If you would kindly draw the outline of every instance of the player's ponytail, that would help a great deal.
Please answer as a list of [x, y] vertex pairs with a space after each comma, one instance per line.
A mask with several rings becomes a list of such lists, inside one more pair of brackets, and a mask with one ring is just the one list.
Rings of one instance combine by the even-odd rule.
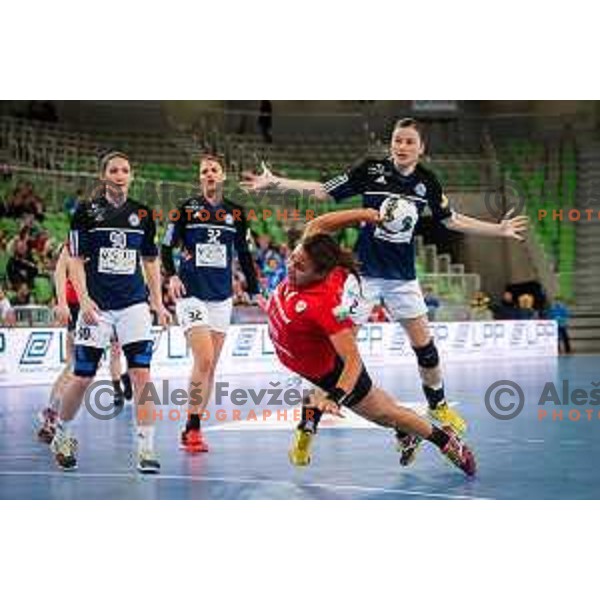
[[330, 235], [323, 233], [317, 233], [317, 234], [309, 236], [302, 241], [302, 246], [312, 261], [318, 273], [326, 275], [336, 267], [341, 267], [347, 270], [355, 276], [360, 284], [360, 277], [358, 264], [350, 250], [343, 249]]

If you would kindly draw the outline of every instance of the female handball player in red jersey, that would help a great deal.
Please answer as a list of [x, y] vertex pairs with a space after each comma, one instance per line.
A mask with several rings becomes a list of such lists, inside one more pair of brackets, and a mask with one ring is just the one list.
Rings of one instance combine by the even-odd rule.
[[325, 224], [337, 228], [363, 221], [377, 225], [380, 221], [379, 212], [373, 209], [358, 209], [330, 214], [308, 226], [305, 236], [288, 259], [288, 276], [276, 289], [266, 305], [270, 335], [278, 357], [283, 365], [311, 382], [325, 393], [312, 393], [303, 406], [302, 419], [295, 433], [294, 445], [290, 451], [290, 458], [295, 465], [307, 465], [310, 461], [310, 446], [322, 413], [340, 414], [340, 408], [344, 406], [370, 421], [393, 429], [400, 435], [406, 435], [435, 444], [445, 457], [470, 476], [475, 475], [476, 465], [473, 453], [450, 426], [437, 427], [407, 408], [401, 406], [384, 390], [374, 385], [362, 361], [355, 338], [354, 325], [344, 301], [350, 279], [360, 282], [357, 266], [351, 253], [341, 248], [334, 239], [319, 228]]

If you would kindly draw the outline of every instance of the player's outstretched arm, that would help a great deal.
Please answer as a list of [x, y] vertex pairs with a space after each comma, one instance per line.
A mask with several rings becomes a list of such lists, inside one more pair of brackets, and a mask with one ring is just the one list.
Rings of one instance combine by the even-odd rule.
[[247, 191], [254, 192], [265, 190], [276, 189], [282, 191], [293, 190], [301, 193], [306, 192], [310, 193], [310, 196], [323, 201], [334, 199], [326, 192], [324, 185], [320, 182], [297, 180], [275, 176], [267, 167], [263, 161], [262, 166], [262, 173], [258, 175], [250, 172], [243, 173], [242, 178], [241, 187]]
[[524, 241], [524, 235], [527, 231], [529, 218], [526, 216], [511, 217], [513, 210], [512, 208], [502, 219], [499, 223], [492, 223], [454, 212], [451, 217], [444, 222], [447, 228], [451, 230], [468, 234], [473, 234], [491, 237], [497, 237], [514, 239], [520, 241]]
[[331, 233], [347, 227], [355, 226], [362, 222], [367, 222], [377, 224], [382, 220], [379, 211], [369, 208], [362, 208], [360, 209], [354, 209], [335, 211], [324, 214], [308, 222], [304, 230], [303, 236], [306, 237], [320, 233]]

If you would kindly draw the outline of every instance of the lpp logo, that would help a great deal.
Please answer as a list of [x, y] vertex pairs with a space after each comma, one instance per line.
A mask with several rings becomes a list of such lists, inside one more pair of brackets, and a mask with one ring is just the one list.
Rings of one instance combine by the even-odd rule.
[[54, 333], [52, 332], [35, 332], [31, 333], [23, 351], [20, 361], [20, 365], [39, 365], [43, 364], [44, 360], [48, 353]]

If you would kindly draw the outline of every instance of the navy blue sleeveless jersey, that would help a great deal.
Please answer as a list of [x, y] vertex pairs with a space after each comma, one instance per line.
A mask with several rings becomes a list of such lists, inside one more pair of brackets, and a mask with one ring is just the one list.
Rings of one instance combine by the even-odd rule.
[[86, 281], [89, 295], [101, 310], [119, 310], [148, 300], [148, 293], [141, 267], [141, 258], [155, 258], [159, 255], [156, 243], [156, 226], [150, 216], [147, 207], [129, 198], [123, 206], [117, 209], [110, 208], [104, 198], [92, 201], [80, 203], [72, 217], [69, 244], [71, 255], [85, 259]]
[[232, 284], [233, 264], [234, 252], [237, 256], [242, 270], [246, 278], [249, 294], [258, 294], [258, 284], [253, 261], [246, 237], [248, 231], [242, 208], [226, 200], [214, 206], [199, 195], [184, 201], [178, 208], [178, 218], [170, 221], [163, 240], [163, 250], [181, 246], [181, 255], [178, 274], [186, 289], [186, 295], [206, 301], [222, 301], [231, 297], [233, 293]]
[[325, 191], [337, 201], [362, 194], [364, 207], [378, 209], [389, 196], [399, 198], [402, 202], [405, 215], [403, 231], [396, 233], [389, 233], [368, 223], [360, 229], [356, 249], [362, 274], [366, 276], [387, 279], [412, 280], [416, 279], [414, 230], [419, 218], [427, 206], [435, 220], [442, 221], [452, 216], [452, 210], [439, 182], [433, 173], [419, 164], [409, 176], [403, 176], [396, 168], [391, 158], [381, 160], [367, 159], [345, 173], [330, 180], [324, 184]]

